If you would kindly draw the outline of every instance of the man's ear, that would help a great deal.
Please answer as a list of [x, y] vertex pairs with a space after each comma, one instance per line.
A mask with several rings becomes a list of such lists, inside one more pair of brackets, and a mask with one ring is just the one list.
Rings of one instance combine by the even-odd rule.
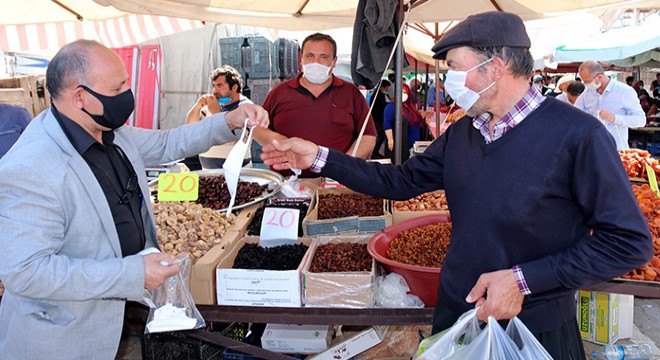
[[493, 66], [491, 66], [493, 74], [493, 77], [497, 80], [501, 79], [505, 74], [507, 70], [506, 68], [506, 64], [502, 58], [498, 56], [495, 56], [492, 61]]
[[78, 87], [72, 91], [71, 94], [71, 102], [73, 106], [79, 109], [85, 108], [84, 107], [84, 98], [83, 100], [84, 92], [83, 94], [84, 90], [82, 87]]

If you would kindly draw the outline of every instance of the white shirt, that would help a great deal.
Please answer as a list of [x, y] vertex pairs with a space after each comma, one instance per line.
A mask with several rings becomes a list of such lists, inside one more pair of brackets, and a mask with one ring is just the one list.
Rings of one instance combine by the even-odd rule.
[[596, 90], [586, 88], [576, 101], [575, 106], [592, 115], [597, 117], [596, 112], [600, 110], [606, 110], [612, 112], [615, 116], [614, 124], [608, 121], [602, 121], [610, 133], [614, 138], [618, 150], [624, 149], [628, 149], [628, 128], [645, 126], [646, 122], [645, 114], [642, 109], [636, 92], [633, 88], [622, 83], [611, 78], [603, 93], [599, 94]]
[[570, 103], [568, 99], [567, 94], [564, 92], [561, 93], [555, 97], [558, 100], [568, 103]]

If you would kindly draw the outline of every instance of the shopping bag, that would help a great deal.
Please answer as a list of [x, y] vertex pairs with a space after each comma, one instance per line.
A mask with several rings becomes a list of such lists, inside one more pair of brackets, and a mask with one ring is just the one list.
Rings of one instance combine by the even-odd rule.
[[150, 309], [145, 330], [145, 334], [160, 332], [196, 329], [205, 327], [205, 322], [202, 316], [196, 307], [191, 295], [189, 291], [188, 282], [190, 271], [191, 261], [188, 253], [181, 253], [174, 258], [174, 262], [179, 265], [180, 271], [175, 275], [170, 277], [159, 287], [153, 291], [145, 291], [145, 298], [142, 302], [149, 305]]
[[476, 316], [476, 308], [466, 312], [448, 329], [423, 340], [420, 344], [415, 359], [420, 360], [438, 360], [447, 359], [460, 348], [467, 346], [482, 332], [479, 321]]
[[516, 345], [521, 354], [521, 358], [525, 360], [552, 360], [552, 358], [542, 345], [538, 341], [534, 335], [530, 332], [521, 320], [516, 317], [510, 320], [506, 330], [506, 332]]
[[517, 346], [505, 331], [493, 317], [489, 317], [487, 325], [471, 343], [457, 350], [445, 359], [449, 360], [524, 360]]

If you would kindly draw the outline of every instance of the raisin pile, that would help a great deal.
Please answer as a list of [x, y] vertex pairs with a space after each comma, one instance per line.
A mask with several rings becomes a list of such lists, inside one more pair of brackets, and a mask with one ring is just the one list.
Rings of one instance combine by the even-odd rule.
[[274, 270], [295, 270], [300, 264], [308, 248], [305, 244], [283, 245], [268, 248], [259, 246], [258, 244], [245, 244], [239, 251], [234, 262], [233, 268], [238, 269], [251, 269]]

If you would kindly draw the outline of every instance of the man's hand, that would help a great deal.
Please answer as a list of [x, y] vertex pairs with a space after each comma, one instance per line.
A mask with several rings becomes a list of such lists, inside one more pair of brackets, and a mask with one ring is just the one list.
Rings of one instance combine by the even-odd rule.
[[259, 126], [257, 127], [267, 128], [269, 124], [269, 120], [268, 113], [261, 106], [253, 104], [243, 104], [233, 111], [227, 112], [225, 118], [230, 130], [237, 128], [242, 128], [244, 125], [245, 119], [248, 118], [248, 127]]
[[[178, 264], [175, 263], [173, 258], [168, 254], [164, 253], [151, 253], [143, 257], [145, 269], [145, 283], [144, 287], [148, 290], [153, 291], [165, 282], [170, 277], [178, 273], [180, 269]], [[169, 265], [162, 265], [161, 261], [166, 261]]]
[[208, 115], [216, 114], [220, 112], [221, 112], [221, 107], [215, 96], [211, 95], [212, 94], [208, 94], [204, 96], [206, 99], [206, 104], [208, 111], [210, 114]]
[[475, 306], [481, 306], [477, 312], [477, 316], [480, 320], [487, 321], [488, 317], [493, 316], [496, 320], [510, 319], [519, 314], [522, 308], [524, 297], [520, 291], [518, 286], [512, 269], [508, 269], [482, 274], [466, 298], [466, 302], [471, 303], [476, 302]]
[[598, 113], [600, 119], [613, 123], [615, 120], [615, 115], [611, 112], [607, 110], [600, 110]]
[[277, 170], [282, 170], [295, 168], [300, 169], [308, 169], [314, 161], [317, 155], [319, 149], [317, 145], [311, 142], [298, 138], [291, 138], [281, 141], [273, 140], [272, 143], [265, 145], [262, 149], [261, 159], [265, 162], [263, 163], [270, 166]]

